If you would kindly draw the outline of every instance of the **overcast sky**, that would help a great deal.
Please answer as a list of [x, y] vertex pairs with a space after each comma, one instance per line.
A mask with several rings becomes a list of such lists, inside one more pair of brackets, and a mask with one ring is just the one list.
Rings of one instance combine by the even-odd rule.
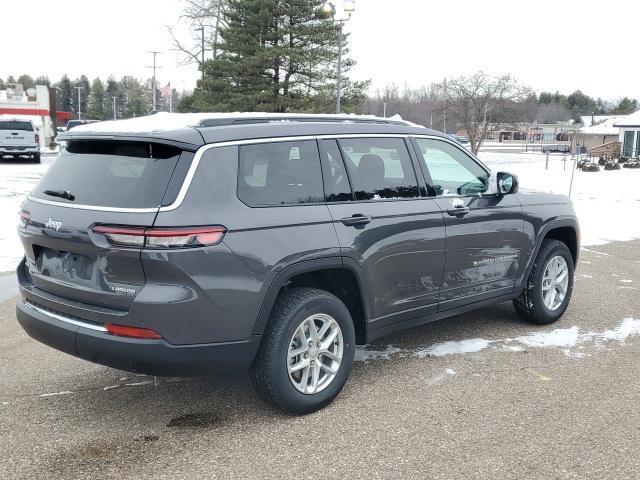
[[[640, 2], [619, 0], [599, 1], [539, 0], [535, 2], [418, 0], [356, 0], [356, 11], [346, 27], [351, 33], [351, 55], [359, 62], [350, 75], [357, 79], [373, 79], [374, 88], [390, 83], [415, 87], [481, 69], [492, 74], [509, 73], [536, 90], [571, 92], [579, 88], [592, 96], [615, 100], [623, 95], [640, 99], [638, 21], [640, 17]], [[182, 0], [68, 0], [62, 1], [32, 0], [2, 20], [0, 31], [0, 78], [25, 73], [35, 76], [45, 74], [55, 81], [65, 72], [73, 79], [83, 73], [91, 78], [131, 74], [141, 79], [150, 77], [151, 49], [164, 51], [158, 58], [158, 82], [163, 85], [170, 81], [176, 89], [192, 89], [199, 74], [194, 66], [180, 66], [165, 26], [177, 24], [182, 8]]]

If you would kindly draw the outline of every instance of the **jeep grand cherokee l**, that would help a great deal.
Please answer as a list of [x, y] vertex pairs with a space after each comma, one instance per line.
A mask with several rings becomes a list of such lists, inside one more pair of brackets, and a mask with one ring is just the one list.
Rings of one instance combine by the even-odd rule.
[[114, 368], [158, 375], [186, 375], [251, 371], [257, 390], [272, 404], [289, 412], [308, 413], [327, 405], [343, 388], [353, 363], [355, 346], [394, 332], [493, 303], [513, 300], [516, 312], [533, 323], [548, 324], [560, 319], [570, 300], [579, 246], [578, 224], [570, 201], [562, 195], [518, 192], [518, 178], [502, 171], [494, 174], [473, 155], [443, 134], [399, 121], [353, 116], [158, 114], [150, 117], [76, 127], [62, 136], [67, 145], [22, 206], [19, 232], [26, 254], [17, 270], [22, 298], [17, 307], [18, 320], [30, 336], [61, 351]]

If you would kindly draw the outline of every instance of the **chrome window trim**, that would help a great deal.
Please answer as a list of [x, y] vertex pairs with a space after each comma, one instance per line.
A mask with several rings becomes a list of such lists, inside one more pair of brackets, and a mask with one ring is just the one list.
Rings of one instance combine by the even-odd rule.
[[41, 314], [68, 324], [97, 331], [103, 332], [107, 332], [106, 328], [102, 326], [80, 321], [58, 314], [52, 312], [41, 308], [26, 300], [25, 305]]
[[[376, 133], [354, 134], [336, 134], [272, 137], [226, 141], [202, 145], [196, 152], [176, 199], [171, 205], [146, 208], [124, 208], [86, 205], [78, 204], [78, 205], [36, 198], [29, 194], [26, 199], [37, 203], [77, 209], [121, 213], [152, 213], [173, 211], [181, 206], [190, 187], [203, 155], [209, 150], [215, 148], [253, 144], [308, 140], [352, 138], [402, 138], [406, 139], [415, 138], [430, 138], [445, 141], [459, 148], [454, 142], [437, 135], [402, 133], [392, 134]], [[467, 152], [475, 162], [479, 162], [483, 169], [489, 169]]]

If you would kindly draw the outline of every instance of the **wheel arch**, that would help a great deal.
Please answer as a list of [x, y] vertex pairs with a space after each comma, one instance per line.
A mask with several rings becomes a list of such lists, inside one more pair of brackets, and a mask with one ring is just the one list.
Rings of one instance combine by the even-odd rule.
[[282, 269], [275, 277], [271, 283], [265, 295], [252, 333], [262, 335], [268, 323], [273, 308], [280, 293], [288, 288], [300, 286], [318, 288], [329, 292], [340, 298], [350, 311], [356, 332], [356, 344], [365, 344], [368, 337], [368, 310], [366, 284], [361, 267], [356, 261], [350, 258], [337, 256], [308, 260], [292, 264]]
[[528, 263], [522, 282], [521, 287], [524, 287], [534, 265], [537, 256], [544, 240], [549, 239], [553, 239], [558, 240], [566, 244], [572, 255], [574, 266], [577, 266], [579, 254], [580, 238], [578, 222], [575, 218], [566, 218], [549, 221], [541, 228], [537, 236], [536, 244]]

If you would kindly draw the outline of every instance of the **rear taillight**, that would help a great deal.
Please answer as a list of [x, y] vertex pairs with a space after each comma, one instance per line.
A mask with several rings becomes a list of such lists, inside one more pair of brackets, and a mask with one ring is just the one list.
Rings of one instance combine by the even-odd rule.
[[125, 227], [115, 226], [94, 226], [93, 232], [104, 235], [108, 242], [113, 245], [137, 247], [161, 248], [165, 249], [210, 246], [220, 243], [226, 232], [226, 228], [221, 226], [205, 227], [158, 228]]
[[117, 336], [145, 339], [163, 339], [158, 333], [153, 330], [144, 328], [135, 327], [113, 324], [109, 323], [105, 323], [105, 327], [108, 333]]
[[27, 227], [29, 223], [30, 217], [30, 213], [22, 209], [19, 213], [19, 221], [18, 226], [23, 229]]
[[39, 134], [35, 134], [35, 140], [36, 144], [39, 144]]

